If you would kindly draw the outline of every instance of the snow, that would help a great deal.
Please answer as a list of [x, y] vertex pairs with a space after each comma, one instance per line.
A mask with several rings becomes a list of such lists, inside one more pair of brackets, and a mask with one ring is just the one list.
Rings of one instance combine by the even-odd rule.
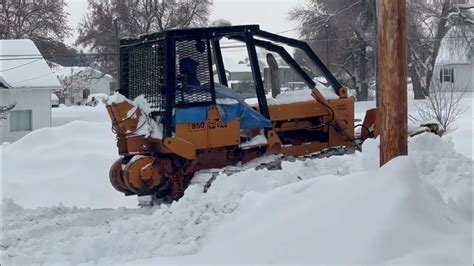
[[63, 80], [72, 76], [79, 75], [81, 75], [85, 77], [94, 78], [103, 78], [110, 82], [113, 80], [112, 76], [105, 74], [98, 70], [90, 67], [82, 67], [76, 66], [68, 67], [62, 66], [58, 64], [54, 64], [53, 68], [52, 69], [57, 76], [62, 80]]
[[236, 100], [231, 98], [216, 98], [216, 104], [221, 105], [232, 105], [237, 104], [240, 102]]
[[110, 119], [106, 109], [104, 105], [99, 104], [95, 107], [87, 106], [67, 106], [61, 105], [57, 108], [52, 108], [52, 127], [61, 126], [74, 121], [99, 122], [106, 123], [110, 123]]
[[221, 27], [232, 26], [231, 22], [227, 20], [223, 19], [219, 19], [212, 21], [210, 24], [211, 27]]
[[[417, 251], [420, 247], [432, 245], [433, 241], [444, 241], [451, 245], [448, 251], [462, 256], [449, 258], [461, 261], [470, 251], [469, 246], [464, 246], [471, 238], [461, 235], [469, 230], [469, 225], [448, 209], [444, 208], [444, 204], [436, 191], [423, 185], [417, 173], [417, 166], [407, 158], [401, 158], [392, 162], [382, 169], [369, 174], [363, 172], [343, 177], [332, 175], [311, 179], [281, 187], [266, 193], [248, 193], [242, 198], [238, 209], [224, 219], [219, 227], [208, 236], [207, 245], [191, 260], [196, 263], [272, 263], [295, 264], [311, 262], [351, 264], [358, 263], [367, 264], [389, 262], [403, 254]], [[161, 263], [159, 259], [148, 262]], [[449, 221], [445, 216], [454, 218]], [[453, 228], [453, 224], [460, 227]], [[457, 235], [454, 240], [452, 235]]]
[[137, 108], [145, 112], [139, 118], [137, 129], [133, 134], [136, 135], [142, 135], [146, 138], [151, 137], [157, 139], [163, 139], [163, 125], [158, 122], [160, 117], [157, 117], [157, 121], [152, 119], [149, 115], [152, 111], [151, 107], [144, 96], [140, 95], [133, 100], [133, 104], [135, 107], [128, 111], [128, 116], [133, 116], [136, 112]]
[[241, 143], [240, 147], [250, 147], [258, 145], [263, 145], [268, 143], [267, 138], [263, 135], [257, 135], [248, 141], [243, 143]]
[[110, 186], [108, 178], [109, 167], [118, 157], [115, 136], [112, 132], [110, 123], [99, 123], [80, 121], [74, 121], [62, 126], [37, 130], [12, 144], [2, 146], [3, 160], [3, 171], [2, 188], [4, 197], [14, 199], [16, 203], [28, 208], [32, 208], [56, 205], [60, 203], [71, 206], [101, 208], [108, 207], [118, 207], [123, 206], [132, 207], [136, 206], [136, 200], [131, 198], [120, 195]]
[[150, 119], [148, 115], [140, 115], [137, 130], [132, 134], [137, 135], [141, 135], [146, 137], [144, 138], [148, 138], [150, 137], [156, 139], [163, 139], [163, 127], [161, 123], [159, 123], [151, 118]]
[[60, 88], [61, 86], [58, 80], [45, 61], [33, 41], [26, 39], [17, 39], [13, 40], [0, 40], [0, 54], [2, 58], [0, 62], [0, 75], [12, 88], [21, 88], [25, 87], [34, 88], [45, 88], [49, 89]]
[[452, 34], [448, 31], [448, 38], [442, 40], [440, 48], [439, 53], [436, 59], [436, 65], [462, 64], [471, 64], [472, 56], [473, 54], [470, 42], [461, 38], [462, 39], [455, 39], [449, 38]]
[[56, 94], [52, 93], [51, 94], [51, 100], [54, 102], [58, 102], [59, 100], [59, 99]]
[[129, 101], [126, 97], [121, 94], [117, 92], [116, 91], [113, 95], [108, 98], [108, 103], [110, 104], [115, 103], [117, 104], [125, 101]]
[[320, 92], [326, 99], [338, 99], [339, 97], [335, 92], [333, 87], [324, 85], [320, 80], [321, 79], [314, 79], [315, 83], [316, 83], [316, 87]]
[[252, 71], [250, 65], [246, 64], [248, 63], [239, 64], [239, 62], [238, 61], [233, 59], [233, 58], [228, 57], [224, 57], [224, 62], [225, 70], [232, 73], [242, 73], [240, 72], [249, 73], [250, 73], [251, 76]]
[[[302, 89], [293, 91], [287, 90], [282, 90], [280, 94], [279, 93], [274, 99], [269, 92], [267, 95], [267, 104], [272, 105], [289, 104], [299, 102], [316, 101], [311, 95], [311, 90], [307, 89]], [[326, 86], [321, 83], [316, 83], [316, 87], [326, 99], [339, 99], [339, 97], [330, 86]], [[255, 106], [258, 105], [258, 98], [249, 98], [244, 100], [247, 104]]]
[[[408, 156], [395, 159], [382, 168], [378, 168], [379, 140], [366, 140], [361, 153], [330, 158], [282, 163], [282, 170], [253, 170], [254, 161], [241, 167], [245, 171], [231, 175], [219, 174], [207, 193], [203, 193], [203, 182], [193, 183], [179, 202], [150, 209], [135, 209], [136, 197], [125, 197], [113, 190], [108, 180], [108, 168], [118, 156], [114, 136], [110, 129], [110, 122], [73, 121], [63, 126], [39, 130], [12, 144], [1, 146], [3, 208], [2, 217], [2, 247], [0, 251], [4, 264], [141, 264], [164, 265], [203, 264], [358, 264], [429, 264], [472, 264], [472, 171], [473, 167], [472, 140], [473, 117], [471, 108], [456, 124], [455, 129], [441, 138], [432, 134], [422, 134], [410, 139]], [[374, 106], [373, 102], [355, 103], [358, 117]], [[203, 172], [196, 175], [195, 180], [208, 180], [211, 174]], [[469, 95], [462, 103], [472, 108], [472, 99]]]
[[145, 95], [141, 95], [137, 97], [133, 100], [133, 105], [139, 108], [146, 114], [150, 114], [152, 111], [152, 110], [149, 104], [144, 96]]
[[51, 94], [51, 105], [59, 105], [59, 99], [56, 94], [52, 93]]
[[106, 102], [109, 96], [110, 95], [108, 95], [104, 93], [93, 93], [89, 95], [86, 101], [87, 102], [91, 102], [93, 98], [97, 101], [102, 102]]

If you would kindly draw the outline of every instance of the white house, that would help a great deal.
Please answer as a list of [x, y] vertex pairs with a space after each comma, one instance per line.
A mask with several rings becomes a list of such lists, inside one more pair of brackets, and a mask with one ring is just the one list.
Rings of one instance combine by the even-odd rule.
[[17, 140], [32, 131], [41, 128], [51, 126], [51, 91], [56, 90], [61, 88], [59, 81], [51, 70], [35, 45], [31, 40], [23, 39], [16, 40], [0, 40], [0, 105], [7, 106], [11, 104], [15, 104], [15, 106], [10, 112], [6, 120], [0, 120], [1, 142], [12, 142]]
[[474, 47], [471, 41], [471, 46], [467, 41], [459, 40], [445, 39], [442, 43], [435, 67], [434, 72], [434, 78], [442, 84], [446, 83], [450, 83], [454, 85], [455, 90], [462, 91], [468, 90], [466, 91], [474, 92]]
[[66, 67], [58, 65], [54, 65], [53, 69], [63, 87], [62, 94], [65, 105], [80, 105], [85, 103], [89, 95], [94, 94], [102, 94], [111, 95], [113, 78], [109, 75], [90, 67]]

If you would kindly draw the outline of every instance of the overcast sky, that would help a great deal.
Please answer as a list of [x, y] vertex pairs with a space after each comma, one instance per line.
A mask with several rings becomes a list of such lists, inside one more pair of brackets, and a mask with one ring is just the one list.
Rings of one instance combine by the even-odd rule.
[[[214, 4], [211, 11], [210, 21], [218, 19], [225, 19], [229, 21], [234, 25], [243, 24], [259, 24], [262, 29], [272, 32], [279, 32], [289, 30], [297, 27], [297, 25], [288, 19], [288, 11], [304, 0], [239, 0], [214, 0]], [[87, 10], [87, 0], [67, 0], [68, 4], [69, 21], [70, 25], [74, 30], [73, 35], [66, 40], [67, 44], [72, 45], [77, 37], [77, 26], [80, 21]], [[284, 33], [285, 36], [293, 37], [297, 37], [297, 30]], [[241, 57], [240, 52], [233, 49], [234, 57]]]

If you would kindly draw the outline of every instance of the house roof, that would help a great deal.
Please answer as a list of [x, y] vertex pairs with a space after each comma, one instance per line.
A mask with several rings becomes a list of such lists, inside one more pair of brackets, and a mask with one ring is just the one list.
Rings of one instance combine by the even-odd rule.
[[111, 82], [113, 81], [113, 77], [109, 74], [105, 74], [98, 70], [91, 67], [68, 66], [62, 66], [58, 64], [54, 64], [52, 68], [53, 72], [56, 74], [59, 79], [63, 80], [69, 77], [77, 75], [88, 77], [100, 78], [109, 81], [107, 82]]
[[0, 40], [0, 76], [2, 80], [9, 84], [11, 88], [49, 88], [60, 88], [61, 86], [58, 80], [33, 42], [27, 39], [17, 39], [13, 40]]
[[245, 63], [243, 64], [239, 64], [235, 59], [227, 57], [224, 57], [224, 62], [225, 70], [226, 70], [232, 73], [241, 72], [250, 72], [251, 74], [251, 67]]
[[436, 61], [436, 65], [467, 64], [471, 64], [474, 56], [474, 49], [468, 41], [461, 39], [455, 39], [445, 38], [441, 43], [440, 49]]
[[0, 76], [0, 89], [8, 89], [12, 87], [4, 80], [2, 76]]

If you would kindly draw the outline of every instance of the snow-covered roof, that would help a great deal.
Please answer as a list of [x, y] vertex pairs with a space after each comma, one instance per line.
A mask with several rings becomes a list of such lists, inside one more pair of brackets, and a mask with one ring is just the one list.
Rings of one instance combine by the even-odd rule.
[[14, 40], [0, 40], [0, 77], [13, 88], [60, 88], [61, 86], [58, 80], [33, 42], [27, 39], [16, 39]]
[[96, 69], [89, 67], [81, 67], [77, 66], [67, 67], [56, 64], [55, 64], [52, 69], [55, 74], [56, 74], [58, 78], [63, 80], [71, 76], [78, 75], [88, 76], [96, 78], [102, 78], [107, 80], [110, 82], [114, 81], [113, 80], [112, 76], [105, 74], [105, 75], [100, 71]]
[[250, 72], [251, 74], [251, 67], [245, 63], [244, 64], [240, 64], [235, 60], [231, 58], [227, 57], [225, 57], [224, 60], [224, 65], [226, 70], [232, 73], [241, 72]]
[[449, 38], [443, 40], [441, 44], [440, 48], [436, 62], [436, 65], [461, 64], [471, 64], [474, 54], [474, 49], [467, 41], [463, 40], [454, 40]]
[[12, 87], [4, 80], [2, 76], [0, 76], [0, 89], [8, 89]]

